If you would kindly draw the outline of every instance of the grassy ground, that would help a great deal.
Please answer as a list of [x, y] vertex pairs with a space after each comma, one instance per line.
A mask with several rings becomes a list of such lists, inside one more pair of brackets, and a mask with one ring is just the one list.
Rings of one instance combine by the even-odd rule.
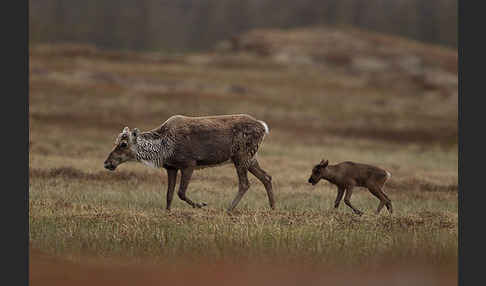
[[[31, 247], [75, 261], [81, 256], [100, 257], [120, 257], [138, 260], [169, 261], [174, 258], [208, 259], [236, 262], [243, 259], [263, 261], [302, 261], [352, 267], [385, 259], [397, 261], [416, 258], [429, 264], [456, 264], [458, 211], [457, 196], [457, 102], [452, 98], [419, 90], [414, 96], [398, 90], [352, 84], [361, 80], [359, 76], [307, 67], [288, 66], [247, 54], [222, 55], [212, 54], [159, 56], [99, 51], [84, 47], [38, 46], [30, 50], [30, 155], [29, 226]], [[103, 162], [110, 151], [116, 135], [126, 126], [143, 130], [155, 128], [173, 114], [202, 115], [247, 113], [268, 123], [270, 131], [259, 152], [260, 165], [272, 176], [277, 209], [270, 212], [264, 188], [254, 177], [250, 177], [251, 188], [231, 216], [224, 212], [237, 192], [237, 177], [232, 165], [196, 171], [186, 193], [191, 199], [208, 203], [205, 209], [193, 209], [175, 196], [172, 213], [165, 212], [166, 172], [134, 164], [121, 165], [115, 173], [103, 169]], [[358, 218], [343, 202], [337, 211], [332, 208], [337, 188], [323, 181], [314, 187], [307, 183], [311, 170], [323, 157], [333, 163], [349, 160], [382, 166], [393, 174], [385, 189], [393, 203], [395, 212], [391, 217], [384, 208], [380, 215], [372, 214], [379, 202], [366, 189], [356, 189], [351, 202], [366, 214]]]

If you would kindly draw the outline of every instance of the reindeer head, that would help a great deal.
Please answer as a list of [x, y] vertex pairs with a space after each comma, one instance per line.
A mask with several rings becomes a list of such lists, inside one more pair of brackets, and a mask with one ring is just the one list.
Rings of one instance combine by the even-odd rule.
[[132, 131], [126, 126], [116, 139], [115, 145], [110, 153], [104, 163], [104, 167], [109, 170], [114, 171], [118, 165], [128, 161], [132, 161], [136, 160], [137, 142], [136, 138], [137, 138], [139, 131], [136, 127]]
[[323, 159], [319, 164], [313, 167], [311, 176], [310, 177], [307, 181], [313, 185], [316, 185], [319, 181], [325, 175], [326, 171], [326, 167], [327, 167], [329, 162], [328, 161]]

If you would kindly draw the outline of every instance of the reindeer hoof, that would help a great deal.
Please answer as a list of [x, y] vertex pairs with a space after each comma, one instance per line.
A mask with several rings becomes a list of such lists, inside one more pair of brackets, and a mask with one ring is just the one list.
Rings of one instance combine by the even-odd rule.
[[196, 203], [195, 206], [197, 208], [201, 208], [208, 205], [206, 204], [208, 203]]

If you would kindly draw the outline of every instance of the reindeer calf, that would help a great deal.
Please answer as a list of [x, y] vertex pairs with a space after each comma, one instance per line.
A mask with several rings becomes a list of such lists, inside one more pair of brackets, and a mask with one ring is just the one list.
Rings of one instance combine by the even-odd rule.
[[345, 192], [344, 202], [358, 215], [362, 215], [362, 212], [354, 207], [350, 201], [353, 189], [355, 186], [368, 188], [371, 193], [380, 200], [376, 213], [378, 214], [385, 205], [389, 212], [393, 213], [391, 201], [383, 191], [384, 184], [391, 176], [390, 172], [374, 166], [347, 161], [339, 163], [335, 165], [328, 165], [328, 160], [323, 160], [317, 165], [313, 167], [311, 176], [307, 181], [313, 185], [316, 185], [320, 179], [324, 179], [337, 186], [338, 188], [338, 192], [334, 207], [338, 208], [344, 193]]

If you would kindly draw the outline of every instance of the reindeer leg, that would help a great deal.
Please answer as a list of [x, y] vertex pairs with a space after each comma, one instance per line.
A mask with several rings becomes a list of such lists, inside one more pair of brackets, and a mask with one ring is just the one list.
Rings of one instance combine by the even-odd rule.
[[177, 173], [178, 170], [177, 169], [167, 168], [166, 171], [167, 171], [168, 179], [168, 184], [167, 195], [166, 200], [167, 198], [166, 205], [166, 210], [169, 211], [170, 211], [172, 201], [175, 188]]
[[230, 207], [228, 208], [228, 212], [232, 211], [236, 206], [249, 188], [249, 183], [247, 175], [247, 170], [248, 169], [243, 166], [235, 164], [236, 169], [237, 171], [239, 182], [239, 187], [238, 192], [236, 196], [232, 202]]
[[265, 172], [259, 165], [257, 160], [255, 159], [250, 166], [248, 170], [258, 179], [261, 181], [264, 186], [266, 190], [270, 206], [271, 209], [275, 209], [275, 205], [273, 193], [272, 188], [272, 182], [271, 184], [272, 177]]
[[380, 205], [379, 203], [378, 207], [376, 211], [376, 215], [377, 213], [378, 215], [385, 204], [390, 212], [391, 202], [388, 197], [384, 194], [380, 188], [375, 186], [371, 186], [368, 188], [372, 194], [380, 200]]
[[181, 169], [181, 179], [179, 188], [178, 195], [180, 199], [186, 202], [194, 208], [200, 208], [207, 205], [206, 203], [195, 203], [188, 198], [186, 196], [186, 191], [194, 169], [193, 167], [187, 167], [183, 169]]
[[383, 191], [382, 189], [380, 190], [382, 195], [383, 195], [386, 200], [385, 204], [387, 208], [387, 209], [390, 213], [391, 214], [393, 213], [393, 209], [391, 201], [388, 197]]
[[340, 187], [338, 187], [338, 193], [334, 204], [334, 208], [338, 208], [343, 196], [345, 189]]
[[389, 172], [388, 175], [380, 189], [381, 194], [383, 195], [386, 200], [385, 204], [386, 204], [387, 209], [390, 213], [391, 214], [393, 213], [393, 209], [391, 201], [388, 196], [387, 196], [383, 190], [385, 185], [387, 181], [390, 177], [390, 176]]
[[373, 195], [379, 199], [380, 201], [380, 202], [377, 208], [376, 213], [377, 214], [378, 214], [382, 211], [381, 210], [385, 204], [385, 202], [383, 198], [379, 195], [378, 191], [371, 189], [369, 189], [372, 194]]
[[352, 193], [353, 187], [355, 186], [349, 186], [346, 188], [346, 192], [344, 200], [345, 204], [349, 206], [354, 212], [354, 213], [358, 215], [362, 215], [364, 213], [354, 207], [351, 203], [350, 200]]

